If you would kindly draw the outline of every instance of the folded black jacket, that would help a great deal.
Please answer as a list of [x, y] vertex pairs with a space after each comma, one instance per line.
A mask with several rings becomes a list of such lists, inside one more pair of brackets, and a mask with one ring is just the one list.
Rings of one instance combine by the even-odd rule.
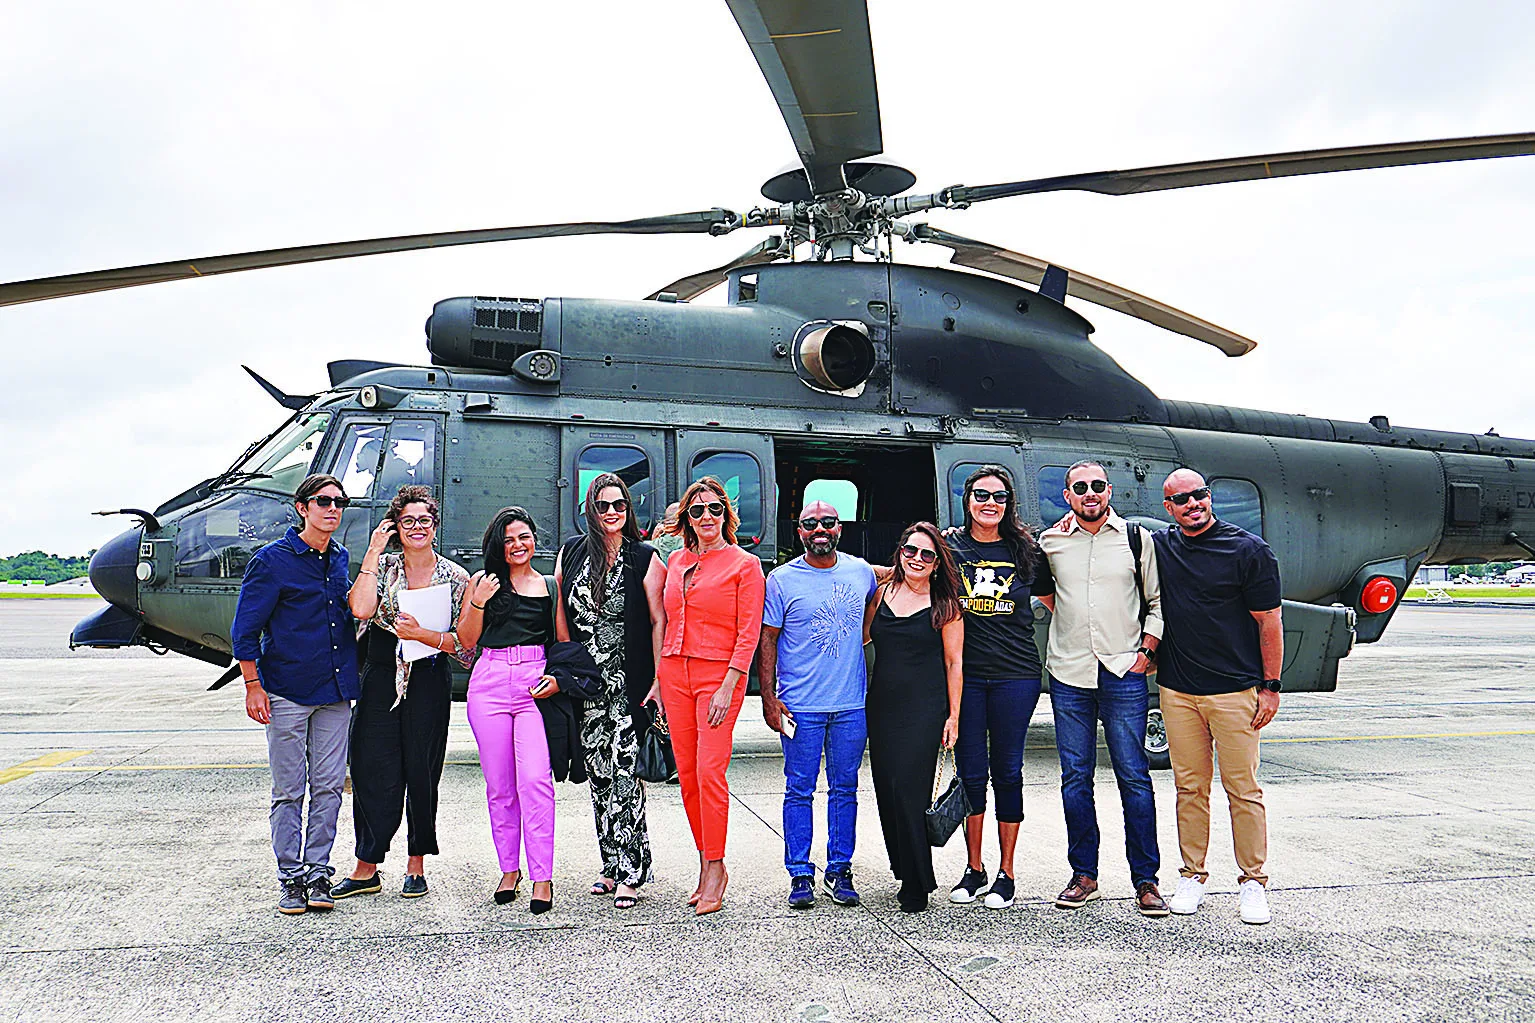
[[551, 767], [555, 780], [585, 783], [588, 779], [580, 736], [580, 727], [586, 699], [601, 700], [604, 694], [602, 678], [594, 660], [583, 645], [572, 642], [554, 642], [547, 645], [545, 673], [555, 677], [560, 691], [537, 701], [544, 723], [549, 748]]

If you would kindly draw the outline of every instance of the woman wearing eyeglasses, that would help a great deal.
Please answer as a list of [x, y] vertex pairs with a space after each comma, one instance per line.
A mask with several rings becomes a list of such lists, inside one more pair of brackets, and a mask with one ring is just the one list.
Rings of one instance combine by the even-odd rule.
[[965, 626], [960, 606], [958, 568], [935, 526], [921, 521], [908, 527], [902, 534], [889, 581], [880, 587], [865, 616], [865, 641], [874, 644], [875, 661], [865, 700], [872, 776], [885, 844], [894, 876], [901, 883], [897, 898], [904, 913], [926, 910], [930, 893], [937, 888], [925, 823], [940, 747], [953, 748], [959, 731]]
[[[400, 895], [409, 899], [427, 895], [423, 855], [439, 854], [436, 827], [439, 785], [445, 758], [451, 701], [450, 655], [467, 664], [467, 651], [456, 635], [470, 581], [466, 570], [433, 550], [439, 508], [428, 487], [408, 484], [399, 490], [372, 536], [347, 602], [357, 621], [367, 623], [362, 645], [365, 653], [360, 696], [353, 711], [350, 751], [357, 863], [354, 871], [331, 891], [335, 899], [382, 891], [379, 869], [404, 813], [407, 824], [407, 866]], [[452, 619], [448, 631], [425, 630], [412, 615], [400, 610], [400, 592], [439, 585], [449, 586]], [[416, 640], [442, 653], [407, 663], [401, 653], [401, 640]], [[385, 547], [397, 535], [402, 551], [386, 554]]]
[[635, 775], [644, 700], [653, 693], [664, 624], [662, 597], [666, 570], [654, 547], [642, 541], [631, 496], [626, 484], [616, 474], [604, 473], [593, 479], [585, 499], [586, 534], [573, 537], [561, 547], [554, 570], [558, 589], [556, 631], [558, 640], [582, 642], [595, 661], [604, 681], [604, 700], [585, 702], [580, 734], [590, 786], [602, 872], [590, 890], [593, 895], [612, 896], [616, 909], [631, 909], [636, 903], [638, 888], [651, 878], [651, 862], [643, 784]]
[[1055, 591], [1048, 564], [1030, 530], [1021, 522], [1016, 505], [1016, 491], [1010, 471], [999, 465], [983, 465], [969, 475], [964, 486], [964, 525], [943, 533], [960, 568], [960, 598], [965, 620], [964, 676], [959, 735], [955, 751], [956, 766], [974, 814], [966, 821], [967, 870], [949, 896], [953, 903], [973, 903], [989, 879], [981, 856], [988, 775], [995, 798], [1001, 867], [983, 901], [988, 908], [1008, 908], [1014, 903], [1014, 852], [1022, 817], [1022, 764], [1027, 729], [1041, 691], [1041, 661], [1035, 642], [1031, 596]]
[[681, 497], [679, 523], [685, 546], [668, 559], [664, 593], [665, 624], [658, 687], [665, 707], [684, 804], [700, 858], [699, 882], [689, 901], [699, 916], [721, 910], [728, 877], [724, 862], [729, 799], [726, 771], [730, 760], [734, 725], [744, 701], [747, 675], [760, 634], [766, 582], [759, 559], [735, 545], [738, 520], [722, 482], [707, 475], [690, 485]]

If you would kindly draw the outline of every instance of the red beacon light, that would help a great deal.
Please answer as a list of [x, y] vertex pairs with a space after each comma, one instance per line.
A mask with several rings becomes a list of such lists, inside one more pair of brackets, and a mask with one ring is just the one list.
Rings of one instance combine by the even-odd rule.
[[1380, 614], [1390, 610], [1398, 599], [1398, 590], [1394, 583], [1385, 577], [1378, 576], [1369, 580], [1362, 589], [1360, 599], [1362, 609], [1369, 613]]

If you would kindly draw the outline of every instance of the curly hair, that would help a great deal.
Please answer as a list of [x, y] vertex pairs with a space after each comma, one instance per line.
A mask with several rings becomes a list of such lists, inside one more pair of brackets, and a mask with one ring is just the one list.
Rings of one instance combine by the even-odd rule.
[[737, 543], [737, 530], [739, 519], [723, 484], [714, 476], [703, 476], [688, 486], [680, 499], [677, 525], [671, 531], [682, 536], [687, 549], [697, 552], [699, 545], [698, 537], [687, 512], [695, 497], [707, 490], [717, 495], [724, 508], [724, 521], [721, 532], [727, 544]]
[[401, 487], [390, 503], [384, 518], [397, 523], [407, 505], [417, 503], [425, 505], [435, 524], [440, 521], [438, 504], [429, 487], [417, 484], [410, 484]]

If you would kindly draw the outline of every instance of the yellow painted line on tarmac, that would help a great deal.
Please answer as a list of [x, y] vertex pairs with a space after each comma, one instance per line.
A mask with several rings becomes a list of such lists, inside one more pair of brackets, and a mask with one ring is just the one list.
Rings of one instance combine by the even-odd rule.
[[0, 785], [28, 776], [39, 770], [57, 769], [58, 765], [89, 754], [92, 750], [71, 750], [69, 751], [55, 751], [4, 769], [0, 769]]

